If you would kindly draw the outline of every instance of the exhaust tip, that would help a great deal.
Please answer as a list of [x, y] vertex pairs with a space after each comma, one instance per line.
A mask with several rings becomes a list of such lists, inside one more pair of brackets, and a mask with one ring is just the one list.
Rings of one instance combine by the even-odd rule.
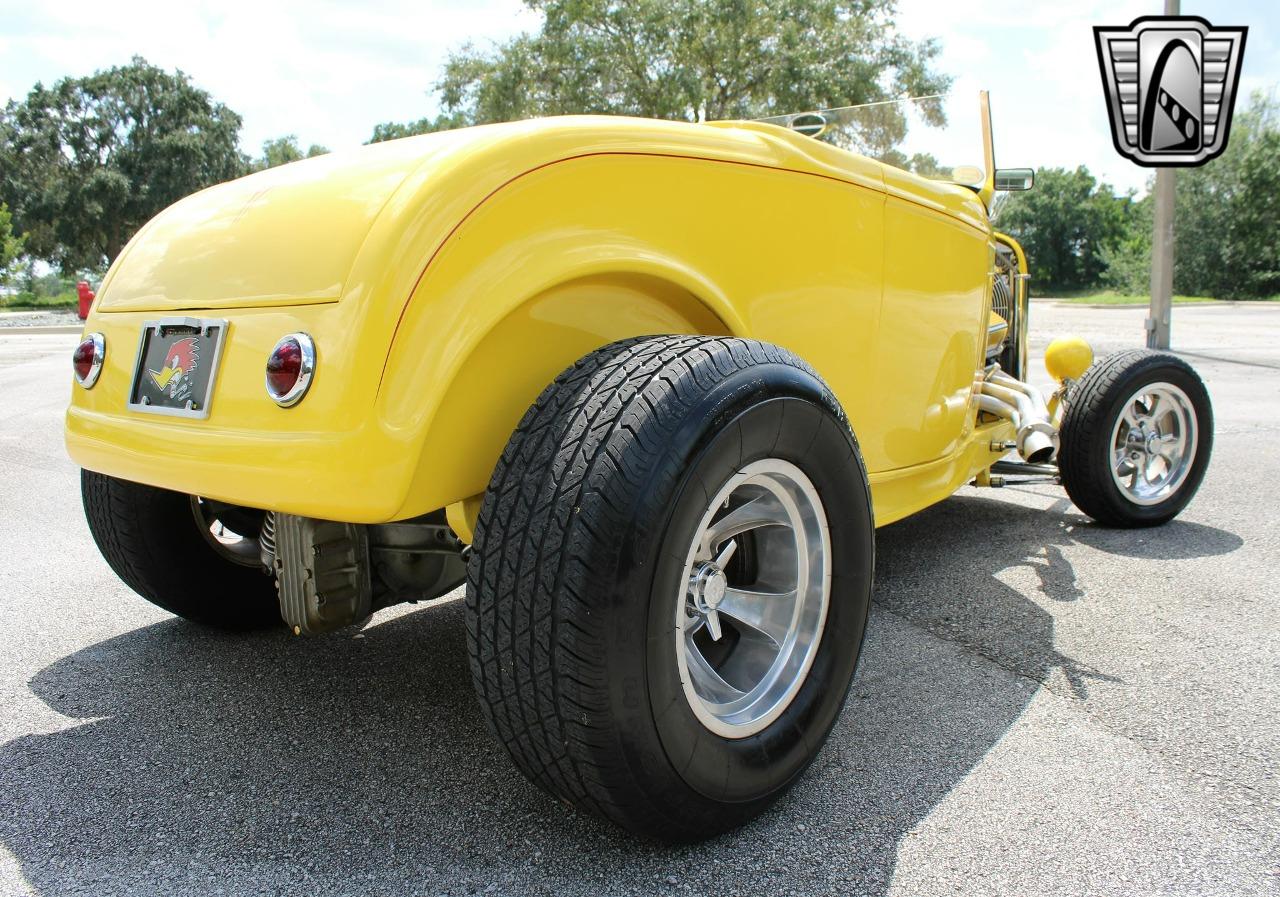
[[1026, 462], [1032, 464], [1044, 464], [1050, 462], [1055, 454], [1053, 446], [1050, 445], [1029, 453], [1025, 458]]
[[1036, 429], [1025, 433], [1019, 452], [1027, 463], [1040, 464], [1050, 462], [1056, 453], [1056, 444], [1052, 436], [1040, 429]]

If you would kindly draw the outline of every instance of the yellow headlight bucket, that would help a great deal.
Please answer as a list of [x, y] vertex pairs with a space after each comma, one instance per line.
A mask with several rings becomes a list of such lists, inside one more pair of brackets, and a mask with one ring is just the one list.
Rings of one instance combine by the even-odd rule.
[[1079, 379], [1093, 362], [1094, 354], [1090, 345], [1083, 339], [1077, 336], [1068, 336], [1055, 339], [1047, 346], [1045, 357], [1045, 366], [1051, 376], [1059, 382]]

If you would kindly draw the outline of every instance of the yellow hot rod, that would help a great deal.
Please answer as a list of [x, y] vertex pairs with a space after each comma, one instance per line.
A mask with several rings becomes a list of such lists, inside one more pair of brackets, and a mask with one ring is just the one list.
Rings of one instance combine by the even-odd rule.
[[1106, 525], [1156, 525], [1176, 515], [1196, 491], [1210, 456], [1213, 414], [1201, 379], [1177, 357], [1138, 351], [1097, 360], [1078, 339], [1055, 342], [1046, 359], [1061, 388], [1048, 397], [1027, 382], [1028, 266], [1018, 243], [994, 230], [989, 216], [996, 190], [1030, 188], [1029, 170], [996, 170], [986, 96], [972, 115], [981, 136], [959, 166], [896, 148], [877, 157], [859, 142], [910, 105], [815, 111], [757, 122], [680, 123], [608, 117], [565, 117], [472, 128], [379, 144], [258, 173], [185, 198], [146, 225], [112, 264], [76, 349], [66, 445], [80, 467], [86, 519], [107, 563], [139, 595], [190, 620], [231, 629], [283, 624], [299, 635], [357, 625], [382, 606], [440, 596], [466, 580], [467, 634], [475, 685], [487, 722], [523, 772], [554, 795], [645, 835], [678, 840], [702, 838], [748, 820], [781, 795], [815, 757], [840, 711], [858, 659], [871, 596], [875, 529], [943, 499], [964, 483], [997, 484], [1002, 477], [1058, 478], [1080, 509]]

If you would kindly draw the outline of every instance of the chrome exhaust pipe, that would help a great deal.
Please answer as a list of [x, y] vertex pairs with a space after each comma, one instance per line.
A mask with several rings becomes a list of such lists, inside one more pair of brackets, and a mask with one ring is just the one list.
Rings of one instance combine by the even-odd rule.
[[977, 400], [979, 410], [1010, 421], [1016, 429], [1020, 429], [1021, 418], [1017, 408], [985, 393], [978, 393]]
[[1016, 443], [1018, 452], [1026, 463], [1039, 464], [1050, 462], [1056, 455], [1058, 447], [1058, 432], [1051, 420], [1044, 397], [1037, 388], [1002, 373], [997, 365], [992, 365], [981, 383], [978, 401], [980, 409], [1012, 421], [1017, 432]]

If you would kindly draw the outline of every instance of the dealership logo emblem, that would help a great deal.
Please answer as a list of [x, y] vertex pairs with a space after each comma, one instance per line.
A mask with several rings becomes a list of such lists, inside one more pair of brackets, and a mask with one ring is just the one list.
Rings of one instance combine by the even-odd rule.
[[192, 393], [191, 377], [199, 362], [199, 346], [195, 336], [177, 341], [168, 349], [165, 366], [159, 371], [148, 369], [148, 373], [156, 387], [163, 392], [167, 391], [172, 399], [184, 400]]
[[1247, 27], [1214, 27], [1200, 17], [1139, 17], [1128, 28], [1094, 27], [1103, 85], [1109, 105], [1113, 141], [1118, 152], [1139, 164], [1153, 167], [1198, 166], [1220, 155], [1226, 148]]

